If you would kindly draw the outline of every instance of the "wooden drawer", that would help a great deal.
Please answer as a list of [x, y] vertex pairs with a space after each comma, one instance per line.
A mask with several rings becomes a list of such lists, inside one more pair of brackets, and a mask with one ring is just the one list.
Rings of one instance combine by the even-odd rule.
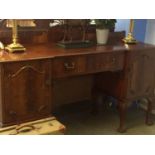
[[81, 74], [86, 72], [86, 57], [84, 56], [70, 56], [68, 57], [55, 58], [53, 61], [53, 63], [52, 68], [53, 72], [52, 76], [55, 78], [64, 77], [76, 75]]
[[123, 69], [124, 61], [124, 54], [122, 53], [107, 53], [103, 54], [99, 54], [93, 55], [88, 56], [87, 61], [87, 72], [93, 73], [95, 72], [112, 71], [122, 70]]
[[53, 70], [53, 74], [51, 75], [55, 78], [71, 76], [76, 75], [92, 73], [98, 72], [109, 71], [113, 71], [122, 70], [123, 68], [124, 58], [124, 54], [122, 53], [106, 53], [104, 54], [96, 54], [90, 55], [76, 56], [72, 56], [64, 58], [57, 58], [53, 60], [53, 66], [52, 64]]

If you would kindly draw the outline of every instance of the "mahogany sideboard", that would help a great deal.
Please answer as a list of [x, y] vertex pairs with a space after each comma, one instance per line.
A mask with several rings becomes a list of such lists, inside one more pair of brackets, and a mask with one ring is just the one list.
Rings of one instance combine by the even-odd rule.
[[[119, 131], [123, 132], [125, 128], [124, 126], [125, 120], [126, 109], [130, 102], [144, 97], [148, 100], [148, 108], [146, 118], [146, 123], [149, 124], [151, 123], [149, 115], [152, 105], [152, 101], [155, 95], [155, 73], [154, 69], [155, 61], [155, 46], [141, 43], [134, 45], [123, 45], [125, 44], [117, 45], [95, 46], [89, 48], [69, 49], [65, 49], [58, 47], [54, 44], [30, 45], [24, 45], [28, 49], [23, 53], [8, 53], [5, 51], [0, 51], [0, 126], [2, 127], [47, 117], [52, 115], [53, 99], [53, 91], [52, 87], [54, 79], [67, 78], [74, 76], [80, 76], [90, 74], [94, 74], [94, 85], [92, 89], [92, 96], [99, 91], [106, 93], [115, 97], [118, 101], [118, 106], [120, 117]], [[95, 101], [94, 103], [94, 109], [95, 107]]]

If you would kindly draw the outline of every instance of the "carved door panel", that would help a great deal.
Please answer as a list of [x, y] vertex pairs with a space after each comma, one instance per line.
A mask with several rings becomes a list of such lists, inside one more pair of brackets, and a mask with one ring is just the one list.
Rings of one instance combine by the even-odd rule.
[[51, 76], [50, 74], [51, 70], [51, 64], [49, 60], [40, 61], [36, 60], [38, 61], [18, 62], [4, 64], [4, 116], [3, 121], [4, 119], [4, 123], [8, 124], [9, 123], [13, 124], [15, 123], [22, 122], [30, 120], [36, 120], [34, 119], [45, 117], [50, 115], [51, 113], [51, 84], [50, 86]]
[[134, 51], [134, 53], [132, 52], [129, 57], [128, 75], [128, 88], [127, 97], [130, 98], [146, 96], [153, 94], [153, 89], [154, 73], [153, 68], [154, 70], [153, 63], [153, 52], [151, 51], [144, 51], [138, 52], [140, 51]]

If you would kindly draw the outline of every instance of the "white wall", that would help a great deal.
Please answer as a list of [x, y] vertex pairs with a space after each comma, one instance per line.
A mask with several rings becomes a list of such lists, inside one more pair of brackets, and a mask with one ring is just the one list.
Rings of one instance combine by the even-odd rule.
[[146, 31], [145, 38], [145, 43], [155, 44], [155, 19], [150, 19], [148, 20], [147, 21]]

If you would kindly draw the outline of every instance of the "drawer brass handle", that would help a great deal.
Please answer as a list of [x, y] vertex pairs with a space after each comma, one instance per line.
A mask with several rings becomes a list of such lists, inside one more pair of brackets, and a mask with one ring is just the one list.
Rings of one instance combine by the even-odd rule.
[[71, 70], [75, 69], [75, 63], [73, 62], [69, 63], [64, 63], [64, 66], [66, 70]]

